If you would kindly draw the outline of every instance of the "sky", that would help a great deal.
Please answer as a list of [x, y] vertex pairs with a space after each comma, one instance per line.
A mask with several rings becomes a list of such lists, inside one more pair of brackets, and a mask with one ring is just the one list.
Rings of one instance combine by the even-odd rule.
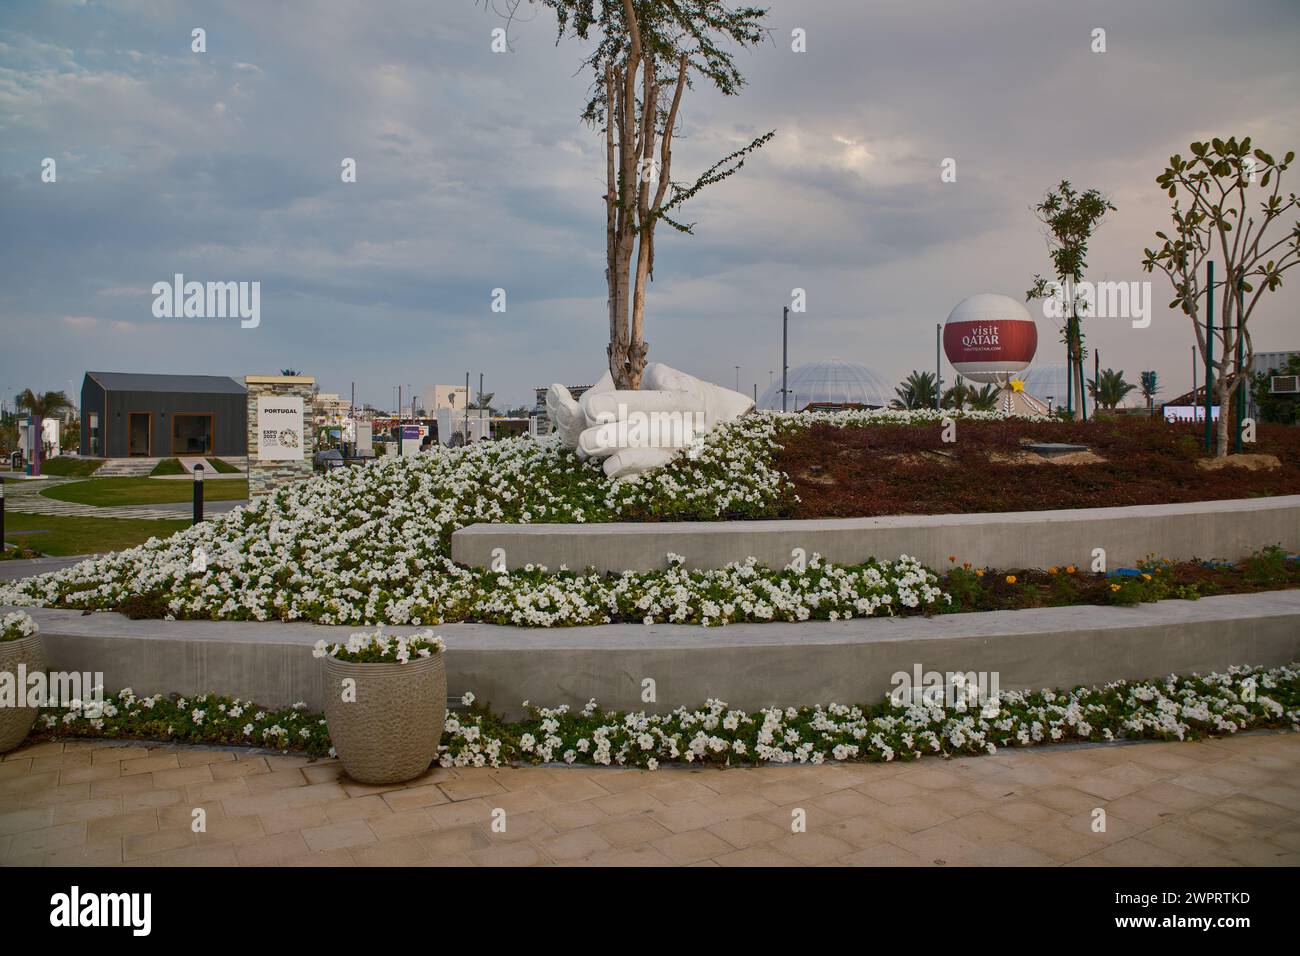
[[[553, 15], [526, 2], [509, 31], [510, 51], [491, 51], [499, 11], [474, 0], [172, 2], [168, 0], [6, 0], [0, 7], [0, 391], [79, 389], [85, 370], [241, 375], [296, 368], [322, 387], [388, 409], [396, 391], [480, 378], [499, 405], [532, 404], [535, 386], [591, 383], [605, 370], [608, 327], [604, 279], [603, 138], [578, 119], [590, 85], [581, 42], [556, 39]], [[781, 364], [781, 309], [802, 288], [808, 310], [790, 317], [790, 366], [832, 358], [864, 363], [891, 383], [934, 364], [934, 329], [966, 295], [995, 291], [1022, 300], [1035, 274], [1050, 271], [1046, 238], [1031, 209], [1061, 179], [1103, 191], [1117, 207], [1091, 243], [1089, 280], [1152, 283], [1155, 308], [1150, 328], [1097, 318], [1084, 327], [1105, 368], [1158, 371], [1166, 398], [1190, 387], [1192, 332], [1163, 275], [1142, 271], [1143, 249], [1169, 221], [1169, 200], [1153, 180], [1191, 141], [1244, 134], [1277, 156], [1300, 147], [1300, 4], [1293, 0], [923, 0], [770, 0], [770, 40], [735, 57], [749, 84], [734, 98], [698, 84], [684, 96], [672, 178], [687, 179], [768, 129], [777, 134], [738, 174], [698, 195], [684, 210], [695, 236], [660, 230], [645, 322], [651, 358], [726, 385], [763, 391]], [[236, 318], [155, 317], [152, 286], [179, 273], [189, 281], [260, 282], [260, 324], [244, 329]], [[1256, 351], [1300, 349], [1300, 271], [1251, 318]], [[1058, 326], [1031, 303], [1039, 322], [1039, 364], [1061, 362]], [[343, 159], [356, 160], [356, 182], [342, 182]], [[206, 31], [206, 53], [191, 50], [193, 29]], [[806, 53], [791, 50], [794, 29], [805, 31]], [[940, 181], [946, 158], [955, 160], [956, 181]], [[1091, 51], [1096, 28], [1105, 30], [1106, 52]], [[41, 180], [44, 159], [55, 160], [55, 182]], [[493, 289], [505, 289], [505, 312], [493, 311]]]

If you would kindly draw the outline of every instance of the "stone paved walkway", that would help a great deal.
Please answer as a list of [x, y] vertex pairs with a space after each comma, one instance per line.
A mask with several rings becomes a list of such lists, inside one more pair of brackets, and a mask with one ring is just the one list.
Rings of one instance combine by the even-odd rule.
[[[1300, 861], [1300, 735], [1262, 734], [1214, 741], [1022, 750], [995, 756], [889, 764], [646, 771], [558, 768], [436, 770], [402, 787], [363, 786], [343, 778], [337, 762], [183, 746], [149, 747], [88, 741], [40, 744], [9, 753], [0, 764], [0, 865], [740, 865], [1297, 865]], [[206, 811], [206, 833], [191, 832], [195, 808]], [[1106, 810], [1106, 832], [1092, 831], [1095, 808]], [[806, 832], [791, 832], [797, 810], [806, 815]]]
[[[188, 502], [130, 506], [102, 507], [44, 497], [40, 492], [71, 480], [87, 480], [52, 478], [44, 481], [5, 482], [6, 508], [13, 512], [36, 515], [88, 517], [119, 519], [173, 520], [191, 517], [192, 504]], [[205, 503], [205, 513], [211, 514], [224, 513], [246, 503], [242, 501], [214, 501]]]

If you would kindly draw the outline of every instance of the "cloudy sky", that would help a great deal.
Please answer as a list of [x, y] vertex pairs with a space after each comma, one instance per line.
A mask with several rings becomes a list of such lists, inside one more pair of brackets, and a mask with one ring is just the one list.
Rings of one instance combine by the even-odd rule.
[[[491, 52], [496, 13], [473, 0], [173, 2], [169, 0], [6, 0], [0, 7], [0, 390], [78, 388], [85, 369], [242, 375], [294, 367], [316, 376], [324, 389], [390, 407], [395, 385], [453, 383], [481, 371], [500, 402], [531, 402], [532, 386], [593, 381], [605, 366], [602, 139], [577, 120], [589, 83], [577, 42], [556, 43], [553, 17], [533, 9], [511, 28], [512, 53]], [[1300, 147], [1300, 5], [1293, 0], [924, 0], [771, 0], [772, 42], [737, 56], [750, 85], [730, 99], [699, 86], [686, 97], [673, 177], [684, 180], [768, 128], [778, 136], [739, 173], [687, 207], [697, 236], [661, 235], [646, 321], [651, 357], [723, 383], [763, 389], [780, 362], [780, 314], [794, 288], [806, 289], [808, 311], [791, 322], [791, 365], [830, 357], [864, 362], [890, 381], [933, 364], [933, 329], [964, 296], [989, 290], [1021, 298], [1035, 273], [1049, 270], [1045, 241], [1030, 208], [1059, 179], [1103, 189], [1119, 209], [1094, 239], [1090, 279], [1154, 282], [1156, 313], [1150, 329], [1097, 319], [1086, 331], [1106, 367], [1158, 370], [1168, 396], [1189, 386], [1191, 329], [1167, 304], [1166, 279], [1141, 272], [1142, 249], [1168, 221], [1168, 200], [1152, 182], [1171, 154], [1196, 139], [1245, 134], [1276, 155]], [[150, 286], [178, 273], [202, 281], [261, 281], [261, 327], [242, 330], [236, 320], [154, 318]], [[1300, 273], [1252, 319], [1257, 350], [1300, 349]], [[1040, 319], [1040, 361], [1059, 361], [1056, 327]], [[341, 183], [342, 158], [357, 160], [358, 182]], [[190, 52], [193, 28], [206, 30], [207, 53]], [[957, 182], [940, 182], [940, 163], [955, 158]], [[806, 30], [807, 53], [791, 52], [792, 29]], [[57, 182], [41, 182], [43, 158], [56, 159]], [[506, 313], [491, 311], [493, 288], [506, 289]], [[1089, 50], [1096, 27], [1106, 29], [1106, 53]]]

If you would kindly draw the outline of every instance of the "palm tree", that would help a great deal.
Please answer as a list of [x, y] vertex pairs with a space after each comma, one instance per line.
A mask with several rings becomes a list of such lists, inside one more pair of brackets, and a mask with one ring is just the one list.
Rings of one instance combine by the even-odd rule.
[[481, 410], [485, 409], [490, 410], [492, 401], [495, 393], [485, 393], [480, 391], [477, 400], [468, 404], [468, 408]]
[[1140, 374], [1140, 386], [1142, 394], [1147, 403], [1149, 413], [1154, 414], [1154, 398], [1159, 389], [1157, 371], [1142, 371]]
[[18, 396], [17, 403], [18, 407], [27, 409], [33, 417], [35, 426], [31, 452], [32, 475], [39, 477], [43, 450], [43, 422], [45, 418], [52, 417], [72, 404], [63, 391], [49, 391], [38, 395], [30, 389], [26, 389]]
[[995, 384], [987, 384], [977, 391], [972, 387], [968, 394], [968, 402], [972, 410], [979, 411], [996, 411], [1000, 390]]
[[936, 379], [934, 373], [914, 371], [896, 389], [897, 398], [892, 404], [896, 407], [906, 409], [919, 409], [935, 407]]
[[1122, 370], [1118, 372], [1109, 368], [1101, 371], [1099, 379], [1095, 378], [1088, 382], [1088, 389], [1096, 403], [1106, 409], [1113, 409], [1132, 391], [1138, 387], [1128, 383], [1124, 380]]
[[944, 392], [941, 401], [942, 407], [950, 409], [961, 410], [974, 394], [974, 389], [963, 380], [962, 376], [958, 375], [954, 385]]

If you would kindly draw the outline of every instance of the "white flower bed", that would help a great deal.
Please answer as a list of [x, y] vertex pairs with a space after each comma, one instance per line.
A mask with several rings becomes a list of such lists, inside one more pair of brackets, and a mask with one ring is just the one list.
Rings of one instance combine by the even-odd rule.
[[[528, 719], [507, 723], [481, 708], [448, 713], [437, 762], [448, 767], [560, 762], [574, 764], [656, 768], [665, 763], [736, 765], [911, 760], [927, 755], [994, 754], [1001, 748], [1067, 742], [1150, 739], [1187, 740], [1271, 727], [1300, 731], [1300, 663], [1271, 668], [1230, 667], [1226, 672], [1150, 681], [1124, 681], [1068, 691], [1005, 692], [977, 707], [940, 700], [900, 704], [888, 699], [873, 708], [838, 704], [742, 711], [715, 699], [696, 709], [681, 708], [663, 715], [603, 711], [593, 699], [585, 708], [531, 708]], [[324, 719], [301, 704], [272, 713], [246, 701], [210, 695], [172, 700], [157, 695], [140, 699], [127, 689], [99, 704], [73, 707], [43, 715], [37, 727], [49, 734], [255, 745], [332, 756]]]
[[634, 620], [703, 624], [842, 618], [929, 607], [946, 600], [935, 575], [910, 558], [843, 568], [815, 561], [802, 573], [741, 564], [709, 571], [670, 570], [608, 577], [533, 567], [499, 573], [456, 566], [449, 558], [450, 533], [473, 522], [586, 522], [646, 518], [762, 517], [793, 496], [789, 478], [771, 465], [782, 435], [815, 422], [840, 425], [937, 422], [943, 418], [998, 419], [998, 414], [879, 411], [805, 415], [754, 414], [710, 434], [699, 450], [647, 475], [615, 481], [560, 447], [557, 440], [514, 439], [443, 450], [438, 455], [384, 459], [362, 468], [338, 469], [278, 490], [274, 495], [166, 538], [18, 583], [0, 585], [0, 604], [110, 609], [143, 595], [146, 616], [248, 620], [308, 620], [326, 624], [426, 624], [470, 620], [543, 627]]
[[17, 641], [38, 634], [38, 627], [35, 621], [27, 614], [21, 611], [14, 611], [0, 617], [0, 642]]

